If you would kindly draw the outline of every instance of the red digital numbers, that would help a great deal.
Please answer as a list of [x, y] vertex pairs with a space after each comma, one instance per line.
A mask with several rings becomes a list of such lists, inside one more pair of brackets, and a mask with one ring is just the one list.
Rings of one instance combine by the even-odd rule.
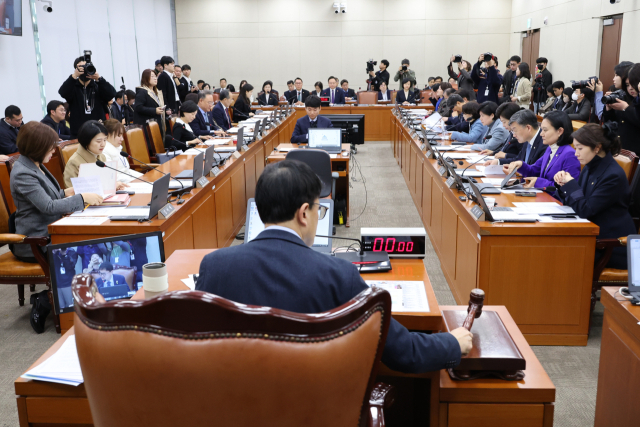
[[390, 253], [394, 252], [394, 249], [398, 253], [410, 253], [413, 251], [414, 245], [413, 241], [406, 242], [402, 241], [398, 242], [397, 249], [396, 246], [396, 239], [392, 237], [384, 238], [374, 238], [373, 247], [373, 252], [379, 252], [383, 251]]

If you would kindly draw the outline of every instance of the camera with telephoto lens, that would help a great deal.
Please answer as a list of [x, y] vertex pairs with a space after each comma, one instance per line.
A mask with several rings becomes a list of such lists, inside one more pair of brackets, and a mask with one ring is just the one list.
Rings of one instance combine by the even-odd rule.
[[596, 83], [598, 83], [598, 77], [594, 76], [592, 76], [585, 80], [575, 81], [570, 81], [572, 82], [571, 86], [573, 90], [587, 88], [591, 81], [592, 79]]
[[377, 61], [375, 61], [372, 59], [371, 59], [367, 61], [367, 65], [366, 72], [368, 73], [374, 71], [374, 66], [377, 65]]
[[91, 59], [92, 52], [89, 50], [85, 50], [84, 53], [84, 60], [85, 64], [83, 68], [84, 68], [84, 72], [83, 76], [86, 80], [87, 77], [93, 76], [96, 72], [96, 67], [92, 64]]
[[408, 67], [405, 63], [403, 66], [402, 64], [402, 71], [407, 71]]
[[625, 94], [626, 93], [622, 90], [618, 90], [616, 91], [611, 93], [611, 94], [603, 96], [602, 99], [602, 103], [608, 105], [616, 103], [617, 99], [624, 100]]
[[461, 63], [462, 61], [462, 55], [455, 55], [454, 58], [453, 62], [456, 63]]
[[490, 61], [494, 58], [492, 53], [484, 53], [483, 59], [485, 63], [486, 62]]

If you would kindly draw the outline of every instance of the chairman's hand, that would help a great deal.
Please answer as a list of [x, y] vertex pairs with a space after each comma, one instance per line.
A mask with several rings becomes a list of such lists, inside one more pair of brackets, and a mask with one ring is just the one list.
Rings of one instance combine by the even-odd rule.
[[473, 334], [463, 327], [459, 327], [450, 332], [458, 341], [461, 351], [462, 355], [467, 355], [471, 350], [473, 348], [472, 343]]

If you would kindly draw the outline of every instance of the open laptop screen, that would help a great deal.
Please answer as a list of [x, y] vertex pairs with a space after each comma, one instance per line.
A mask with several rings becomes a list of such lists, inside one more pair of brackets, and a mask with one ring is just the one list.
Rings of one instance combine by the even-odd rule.
[[73, 311], [73, 300], [71, 290], [72, 278], [77, 274], [87, 273], [92, 275], [99, 292], [103, 295], [106, 300], [131, 298], [142, 285], [142, 266], [147, 263], [158, 262], [164, 262], [164, 249], [161, 232], [148, 233], [119, 236], [101, 239], [82, 241], [48, 246], [48, 254], [55, 308], [55, 312], [59, 314]]
[[[255, 200], [252, 198], [248, 201], [245, 232], [245, 244], [257, 237], [259, 233], [265, 229], [265, 227], [259, 215]], [[319, 220], [316, 232], [317, 235], [331, 236], [333, 227], [333, 200], [329, 199], [320, 199], [320, 204], [327, 207], [328, 211], [323, 219]], [[332, 239], [321, 237], [315, 237], [314, 243], [312, 248], [318, 252], [331, 253], [332, 245]]]
[[309, 131], [309, 136], [308, 140], [309, 148], [324, 147], [341, 147], [341, 128], [310, 128]]
[[640, 291], [640, 235], [630, 235], [627, 239], [628, 263], [629, 291]]

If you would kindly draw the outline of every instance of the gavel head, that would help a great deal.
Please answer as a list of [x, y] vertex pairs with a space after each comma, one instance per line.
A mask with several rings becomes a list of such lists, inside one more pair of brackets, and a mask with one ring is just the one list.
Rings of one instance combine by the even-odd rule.
[[469, 313], [473, 305], [476, 307], [475, 318], [479, 318], [482, 313], [482, 309], [484, 302], [485, 294], [483, 290], [475, 288], [471, 291], [468, 311]]

